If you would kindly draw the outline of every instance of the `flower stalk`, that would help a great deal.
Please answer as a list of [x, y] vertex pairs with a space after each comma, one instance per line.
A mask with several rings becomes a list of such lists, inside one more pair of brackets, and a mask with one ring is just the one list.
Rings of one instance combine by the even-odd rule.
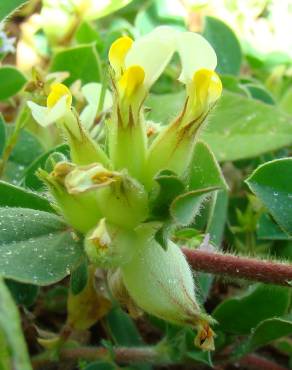
[[292, 281], [292, 264], [269, 260], [264, 260], [215, 252], [210, 252], [197, 249], [197, 250], [186, 248], [181, 248], [193, 270], [200, 271], [235, 278], [248, 280], [252, 281], [291, 287]]

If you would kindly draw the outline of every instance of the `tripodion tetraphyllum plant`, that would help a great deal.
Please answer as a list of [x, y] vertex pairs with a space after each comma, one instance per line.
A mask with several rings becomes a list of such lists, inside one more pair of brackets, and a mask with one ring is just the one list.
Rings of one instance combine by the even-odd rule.
[[[214, 349], [212, 324], [214, 320], [201, 309], [196, 297], [196, 289], [191, 270], [180, 248], [171, 238], [172, 231], [182, 226], [167, 212], [158, 212], [162, 194], [158, 179], [164, 177], [179, 180], [168, 203], [174, 201], [191, 190], [188, 178], [196, 139], [210, 112], [221, 94], [222, 88], [221, 82], [214, 70], [216, 66], [216, 54], [207, 41], [200, 35], [189, 32], [180, 32], [168, 27], [160, 27], [145, 36], [134, 41], [128, 37], [121, 37], [112, 44], [109, 51], [110, 74], [112, 81], [113, 106], [110, 117], [106, 123], [104, 143], [97, 143], [89, 134], [72, 106], [72, 95], [65, 85], [56, 83], [51, 86], [51, 91], [47, 98], [47, 107], [40, 106], [33, 102], [27, 102], [34, 118], [41, 126], [57, 125], [70, 147], [71, 159], [58, 161], [50, 171], [39, 170], [38, 175], [45, 182], [58, 210], [72, 227], [84, 237], [84, 247], [91, 265], [108, 270], [108, 283], [113, 295], [131, 310], [136, 306], [150, 314], [180, 325], [190, 325], [198, 330], [195, 344], [206, 350]], [[186, 89], [186, 98], [179, 115], [167, 126], [160, 129], [153, 135], [149, 136], [145, 116], [144, 103], [151, 87], [164, 70], [174, 53], [178, 53], [181, 64], [181, 73], [179, 79]], [[190, 205], [190, 212], [196, 213]]]

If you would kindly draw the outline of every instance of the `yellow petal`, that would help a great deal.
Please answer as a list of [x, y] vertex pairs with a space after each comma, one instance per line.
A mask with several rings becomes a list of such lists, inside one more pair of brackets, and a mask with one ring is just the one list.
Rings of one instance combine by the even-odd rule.
[[49, 108], [53, 108], [58, 101], [64, 96], [67, 96], [66, 102], [69, 109], [71, 107], [72, 99], [72, 95], [69, 89], [63, 84], [59, 83], [55, 83], [51, 85], [50, 89], [51, 89], [50, 93], [47, 98], [47, 107]]
[[222, 90], [222, 83], [218, 75], [213, 70], [205, 69], [201, 69], [194, 73], [193, 82], [195, 87], [196, 95], [197, 102], [202, 105], [208, 104], [208, 105], [213, 103], [221, 96]]
[[119, 88], [122, 90], [126, 97], [130, 97], [134, 94], [138, 87], [142, 85], [144, 81], [145, 75], [144, 69], [141, 67], [137, 65], [133, 65], [126, 70], [122, 76], [119, 82]]
[[114, 42], [113, 43], [110, 48], [108, 57], [111, 65], [114, 70], [121, 73], [121, 69], [123, 68], [126, 55], [131, 47], [133, 42], [133, 41], [130, 37], [126, 36], [125, 36], [118, 39]]

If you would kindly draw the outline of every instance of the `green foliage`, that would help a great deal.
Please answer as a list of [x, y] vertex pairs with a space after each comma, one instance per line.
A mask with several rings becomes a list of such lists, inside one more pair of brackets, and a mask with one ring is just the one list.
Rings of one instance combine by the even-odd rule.
[[11, 294], [18, 305], [23, 305], [27, 307], [28, 307], [32, 306], [35, 302], [37, 298], [37, 296], [39, 292], [39, 287], [36, 285], [29, 284], [25, 284], [15, 281], [6, 279], [5, 283], [9, 289]]
[[2, 257], [0, 264], [0, 274], [5, 277], [13, 279], [22, 282], [40, 285], [48, 285], [60, 280], [69, 274], [71, 270], [78, 262], [82, 255], [80, 243], [74, 239], [66, 224], [55, 215], [42, 211], [23, 208], [5, 208], [0, 208], [0, 218], [1, 222], [0, 233], [1, 238], [0, 247]]
[[119, 307], [116, 307], [111, 310], [107, 316], [107, 325], [113, 339], [116, 344], [128, 346], [138, 346], [143, 344], [143, 341], [132, 319]]
[[0, 157], [2, 154], [5, 146], [6, 140], [6, 131], [5, 122], [3, 117], [1, 113], [0, 116]]
[[50, 204], [48, 200], [42, 196], [41, 196], [30, 191], [2, 181], [0, 181], [0, 193], [1, 191], [0, 206], [3, 207], [19, 207], [28, 208], [50, 212], [53, 212], [53, 209]]
[[87, 283], [88, 279], [88, 264], [86, 259], [83, 259], [76, 268], [72, 271], [71, 275], [70, 286], [72, 294], [75, 295], [79, 294], [85, 287]]
[[279, 227], [268, 214], [263, 214], [260, 218], [258, 222], [257, 236], [259, 239], [270, 240], [288, 240], [291, 238], [288, 233], [287, 233]]
[[12, 368], [16, 370], [32, 370], [30, 363], [25, 341], [22, 332], [20, 318], [17, 308], [2, 278], [0, 276], [0, 335], [1, 351], [4, 346], [7, 349], [6, 356], [1, 352], [0, 363], [2, 370], [8, 370]]
[[289, 308], [291, 297], [291, 292], [289, 288], [264, 285], [253, 285], [241, 296], [227, 299], [216, 307], [213, 313], [214, 318], [219, 322], [220, 329], [227, 333], [240, 334], [242, 335], [247, 334], [261, 322], [270, 318], [287, 314]]
[[83, 84], [91, 82], [99, 82], [101, 79], [101, 70], [99, 57], [94, 46], [95, 45], [81, 45], [66, 49], [59, 52], [53, 57], [51, 67], [51, 72], [58, 71], [65, 71], [69, 72], [70, 76], [65, 80], [65, 83], [70, 84], [80, 78]]
[[195, 146], [192, 162], [188, 173], [188, 177], [187, 181], [190, 189], [202, 189], [210, 187], [217, 187], [224, 190], [228, 190], [228, 187], [217, 162], [214, 155], [208, 146], [202, 141], [198, 141]]
[[271, 161], [257, 168], [247, 180], [247, 183], [251, 189], [264, 204], [277, 222], [285, 231], [291, 235], [292, 231], [292, 204], [290, 200], [292, 192], [291, 183], [289, 179], [292, 174], [292, 160], [288, 158]]
[[17, 184], [21, 179], [26, 168], [28, 166], [34, 161], [34, 159], [42, 154], [44, 150], [40, 142], [35, 135], [26, 130], [22, 130], [19, 135], [17, 142], [13, 149], [8, 162], [6, 166], [5, 173], [5, 179]]
[[209, 41], [215, 50], [217, 55], [218, 61], [217, 72], [224, 74], [232, 74], [237, 75], [239, 74], [242, 60], [242, 54], [240, 44], [232, 29], [228, 27], [225, 23], [218, 19], [213, 17], [207, 16], [205, 19], [205, 26], [203, 32], [204, 37]]
[[2, 0], [0, 6], [0, 22], [7, 17], [17, 10], [20, 7], [24, 4], [27, 3], [28, 0]]
[[4, 66], [0, 68], [0, 78], [1, 82], [0, 93], [0, 100], [5, 100], [10, 98], [17, 94], [23, 87], [27, 81], [25, 77], [20, 71], [15, 68], [11, 66]]
[[260, 347], [284, 336], [290, 335], [292, 331], [292, 321], [282, 318], [270, 318], [272, 319], [263, 320], [255, 329], [249, 339], [247, 347], [249, 352], [253, 351]]
[[52, 153], [60, 153], [68, 156], [69, 154], [69, 149], [67, 145], [63, 144], [55, 148], [53, 148], [49, 150], [40, 156], [36, 156], [36, 158], [26, 169], [24, 173], [21, 181], [23, 185], [35, 191], [41, 190], [44, 186], [44, 185], [41, 180], [37, 177], [36, 172], [39, 168], [44, 168], [47, 160]]
[[85, 367], [84, 370], [115, 370], [116, 368], [116, 366], [112, 364], [105, 362], [98, 361], [90, 364]]

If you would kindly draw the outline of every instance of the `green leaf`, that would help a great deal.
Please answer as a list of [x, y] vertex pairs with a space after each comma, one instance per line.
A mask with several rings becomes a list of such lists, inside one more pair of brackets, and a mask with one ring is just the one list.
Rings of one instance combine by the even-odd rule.
[[218, 190], [218, 187], [209, 187], [204, 189], [194, 190], [182, 194], [176, 197], [172, 203], [171, 202], [170, 211], [171, 215], [175, 223], [182, 226], [186, 226], [190, 225], [193, 221], [195, 217], [199, 212], [201, 208], [203, 203], [210, 194], [212, 192]]
[[214, 156], [208, 147], [204, 142], [200, 141], [196, 143], [192, 160], [188, 169], [185, 181], [186, 182], [188, 191], [185, 193], [180, 193], [172, 202], [170, 208], [171, 215], [175, 222], [181, 225], [186, 226], [190, 224], [198, 213], [203, 203], [211, 192], [220, 189], [226, 190], [228, 187], [223, 177], [219, 166]]
[[290, 304], [291, 292], [289, 288], [260, 284], [255, 284], [248, 289], [242, 296], [227, 299], [217, 306], [211, 315], [218, 321], [220, 330], [230, 333], [239, 334], [249, 334], [251, 330], [257, 326], [262, 321], [277, 316], [281, 316], [286, 314]]
[[17, 304], [26, 306], [27, 307], [31, 306], [35, 301], [37, 297], [39, 291], [39, 287], [35, 285], [29, 284], [24, 284], [16, 281], [10, 280], [7, 279], [5, 282], [9, 289], [14, 299]]
[[207, 129], [202, 134], [202, 139], [208, 143], [216, 157], [220, 161], [235, 160], [254, 157], [259, 155], [292, 144], [292, 133], [291, 116], [284, 113], [275, 106], [269, 105], [256, 100], [245, 97], [241, 95], [225, 91], [216, 108], [210, 117]]
[[68, 290], [68, 288], [63, 285], [55, 285], [47, 291], [45, 293], [43, 299], [43, 305], [45, 310], [51, 312], [56, 313], [63, 314], [67, 313]]
[[[0, 88], [0, 100], [5, 100], [15, 95], [22, 89], [25, 84], [27, 80], [21, 72], [15, 68], [11, 66], [4, 66], [0, 68], [0, 79], [1, 83]], [[1, 8], [0, 11], [1, 13]]]
[[205, 19], [205, 24], [203, 32], [203, 36], [208, 40], [215, 50], [218, 59], [217, 72], [224, 74], [232, 74], [236, 75], [239, 74], [241, 64], [242, 60], [242, 54], [240, 45], [238, 40], [231, 28], [219, 19], [213, 17], [207, 16]]
[[81, 44], [95, 43], [100, 43], [103, 41], [102, 40], [98, 32], [93, 26], [93, 25], [88, 22], [85, 21], [81, 23], [81, 24], [78, 28], [75, 34], [75, 38], [78, 43]]
[[280, 101], [279, 104], [281, 108], [282, 109], [289, 114], [291, 114], [292, 116], [292, 87], [288, 89], [283, 96]]
[[17, 143], [13, 150], [11, 155], [10, 160], [18, 164], [25, 166], [30, 165], [34, 161], [36, 157], [40, 156], [43, 152], [43, 148], [36, 136], [25, 130], [22, 130]]
[[41, 144], [35, 135], [31, 134], [29, 131], [23, 130], [20, 133], [18, 140], [12, 152], [8, 162], [5, 169], [5, 178], [14, 183], [18, 183], [21, 178], [26, 167], [31, 164], [34, 160], [42, 154], [44, 150]]
[[83, 369], [85, 370], [116, 370], [117, 368], [116, 366], [110, 363], [102, 361], [99, 361], [92, 363], [88, 365]]
[[[184, 100], [185, 102], [186, 96], [185, 91], [171, 94], [151, 94], [147, 99], [145, 105], [151, 109], [147, 117], [148, 119], [165, 125], [170, 123], [170, 121], [174, 119], [183, 108]], [[162, 106], [165, 109], [161, 109]]]
[[231, 92], [239, 94], [244, 96], [248, 96], [248, 92], [244, 85], [241, 84], [239, 78], [236, 76], [228, 74], [222, 75], [221, 73], [220, 78], [221, 79], [223, 86], [223, 88]]
[[24, 173], [21, 183], [22, 184], [27, 187], [31, 189], [36, 191], [41, 190], [44, 186], [43, 182], [36, 176], [36, 172], [38, 168], [44, 168], [45, 165], [48, 158], [51, 154], [55, 152], [57, 153], [61, 153], [67, 156], [69, 156], [69, 148], [67, 144], [63, 144], [55, 148], [53, 148], [43, 154], [33, 161], [29, 167], [28, 167]]
[[[214, 245], [219, 249], [222, 241], [227, 218], [228, 202], [228, 195], [227, 191], [217, 191], [213, 193], [209, 208], [208, 220], [205, 232], [207, 234], [209, 234], [210, 242]], [[200, 287], [200, 297], [203, 303], [207, 299], [214, 279], [214, 275], [207, 273], [202, 272], [198, 274], [198, 280]]]
[[281, 318], [272, 318], [261, 322], [255, 329], [249, 339], [248, 346], [248, 350], [249, 352], [253, 351], [262, 346], [282, 337], [292, 334], [292, 321]]
[[71, 291], [73, 295], [76, 295], [83, 291], [83, 290], [86, 286], [88, 279], [88, 264], [86, 259], [84, 257], [84, 259], [80, 261], [79, 265], [73, 270], [71, 275], [70, 284]]
[[159, 186], [155, 191], [155, 194], [152, 194], [152, 209], [151, 213], [157, 218], [161, 219], [169, 217], [169, 207], [171, 203], [174, 199], [176, 197], [183, 192], [185, 186], [182, 181], [178, 178], [176, 174], [171, 171], [161, 171], [155, 178], [155, 179]]
[[254, 84], [248, 84], [246, 85], [245, 85], [248, 90], [253, 98], [263, 102], [264, 103], [272, 105], [276, 104], [272, 96], [267, 90], [262, 87], [258, 86]]
[[206, 229], [206, 233], [210, 233], [210, 239], [212, 243], [219, 247], [222, 241], [227, 217], [228, 201], [228, 191], [218, 191], [214, 193], [212, 201], [208, 218], [208, 221]]
[[[26, 345], [22, 332], [21, 327], [21, 323], [19, 314], [7, 287], [6, 286], [2, 278], [0, 276], [0, 336], [3, 335], [5, 345], [7, 348], [7, 353], [9, 353], [8, 365], [8, 369], [21, 370], [32, 370], [30, 363]], [[0, 367], [2, 364], [2, 355], [0, 361]], [[1, 343], [1, 337], [0, 340]]]
[[292, 234], [292, 200], [291, 202], [292, 194], [292, 158], [285, 158], [268, 162], [258, 167], [246, 181], [250, 188], [263, 203], [276, 221], [287, 233]]
[[223, 190], [227, 190], [228, 186], [223, 176], [220, 168], [217, 162], [215, 157], [208, 146], [208, 145], [201, 141], [198, 141], [195, 146], [192, 160], [188, 171], [187, 180], [188, 185], [190, 189], [194, 190], [198, 189], [202, 189], [210, 187], [215, 187], [219, 188]]
[[143, 341], [133, 321], [128, 314], [126, 314], [120, 307], [114, 307], [109, 313], [106, 318], [108, 328], [115, 343], [116, 344], [126, 346], [136, 346], [143, 345]]
[[51, 72], [66, 71], [70, 73], [70, 76], [63, 82], [69, 85], [75, 81], [80, 79], [83, 85], [90, 82], [100, 82], [101, 78], [100, 62], [99, 57], [96, 51], [94, 44], [90, 45], [83, 45], [71, 47], [61, 51], [56, 54], [53, 58], [51, 68], [50, 67]]
[[268, 214], [263, 214], [260, 218], [258, 222], [257, 229], [257, 237], [258, 239], [267, 240], [291, 240], [291, 237], [278, 226], [271, 218]]
[[47, 285], [52, 284], [62, 279], [70, 273], [78, 263], [83, 253], [80, 243], [73, 238], [72, 233], [66, 224], [58, 217], [52, 214], [46, 212], [23, 208], [6, 208], [0, 208], [0, 250], [1, 254], [0, 267], [0, 275], [17, 281], [39, 285]]
[[0, 7], [0, 22], [5, 18], [11, 14], [28, 1], [29, 0], [1, 0]]
[[0, 202], [0, 207], [17, 207], [28, 208], [50, 212], [54, 212], [54, 210], [47, 199], [41, 196], [30, 191], [14, 185], [7, 183], [3, 181], [0, 181], [0, 195], [1, 193]]
[[6, 131], [5, 122], [3, 117], [1, 113], [0, 114], [0, 157], [2, 156], [4, 148], [5, 148], [6, 138]]
[[213, 368], [213, 365], [210, 352], [198, 351], [194, 350], [186, 353], [186, 356], [191, 359], [195, 361], [206, 365], [209, 367]]
[[158, 230], [155, 234], [155, 236], [154, 236], [156, 241], [162, 248], [166, 250], [168, 246], [168, 242], [172, 231], [172, 225], [171, 221], [166, 221]]

